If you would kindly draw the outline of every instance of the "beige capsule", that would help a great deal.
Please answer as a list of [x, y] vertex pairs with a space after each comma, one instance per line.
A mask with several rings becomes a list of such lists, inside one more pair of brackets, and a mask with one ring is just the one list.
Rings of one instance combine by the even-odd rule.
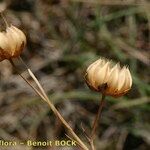
[[111, 61], [102, 58], [100, 59], [99, 59], [93, 63], [87, 68], [85, 76], [85, 80], [88, 86], [92, 89], [96, 91], [101, 92], [106, 95], [109, 95], [115, 97], [119, 97], [125, 94], [131, 89], [132, 83], [132, 78], [129, 69], [126, 67], [121, 68], [119, 64], [117, 64], [114, 66]]
[[5, 31], [0, 32], [0, 61], [2, 61], [6, 59], [10, 59], [13, 58], [18, 57], [21, 53], [26, 44], [26, 37], [24, 33], [19, 29], [12, 25], [8, 27], [7, 27]]

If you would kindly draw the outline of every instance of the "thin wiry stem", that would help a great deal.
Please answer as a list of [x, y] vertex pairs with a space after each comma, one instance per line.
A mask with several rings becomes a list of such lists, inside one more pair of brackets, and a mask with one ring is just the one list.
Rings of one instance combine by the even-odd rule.
[[91, 150], [96, 150], [94, 144], [94, 140], [90, 140]]
[[102, 111], [104, 104], [105, 96], [103, 93], [102, 96], [99, 107], [98, 111], [93, 124], [92, 129], [91, 136], [90, 137], [90, 141], [91, 149], [94, 150], [95, 150], [94, 144], [94, 140], [96, 131], [98, 125], [98, 121], [99, 121], [101, 117]]
[[100, 119], [103, 107], [104, 103], [105, 95], [102, 94], [102, 96], [99, 107], [98, 112], [95, 118], [92, 128], [91, 138], [93, 139], [95, 135], [96, 130], [98, 123], [98, 122]]
[[20, 73], [12, 60], [11, 59], [9, 60], [12, 65], [20, 77], [29, 85], [30, 85], [31, 88], [43, 99], [45, 99], [43, 95], [39, 92], [40, 91], [36, 89], [30, 82], [31, 81], [29, 81]]
[[27, 68], [27, 70], [30, 75], [35, 82], [39, 89], [39, 90], [32, 85], [18, 70], [13, 61], [10, 58], [10, 62], [17, 72], [28, 84], [43, 100], [47, 102], [47, 103], [50, 107], [53, 112], [59, 119], [62, 123], [68, 130], [74, 139], [75, 140], [76, 140], [78, 145], [84, 150], [90, 150], [87, 147], [76, 134], [70, 126], [64, 119], [55, 107], [48, 97], [41, 85], [35, 76], [29, 68]]

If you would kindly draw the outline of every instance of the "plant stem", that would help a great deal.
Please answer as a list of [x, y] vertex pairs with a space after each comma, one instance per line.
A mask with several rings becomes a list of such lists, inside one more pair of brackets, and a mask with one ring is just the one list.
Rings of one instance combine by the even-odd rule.
[[102, 94], [102, 97], [100, 102], [98, 111], [96, 116], [94, 120], [93, 127], [92, 125], [92, 130], [90, 140], [91, 149], [94, 150], [95, 150], [94, 144], [94, 140], [96, 131], [98, 125], [98, 121], [99, 121], [101, 117], [102, 111], [104, 104], [105, 96], [106, 95]]
[[39, 90], [36, 88], [25, 78], [23, 76], [18, 70], [16, 66], [12, 60], [10, 60], [10, 62], [17, 72], [27, 83], [43, 100], [47, 102], [47, 104], [48, 104], [55, 115], [55, 116], [59, 118], [59, 119], [62, 123], [68, 130], [76, 141], [79, 146], [84, 150], [90, 150], [87, 147], [76, 134], [70, 126], [64, 119], [60, 113], [58, 111], [54, 105], [50, 100], [46, 94], [44, 90], [37, 79], [34, 75], [31, 70], [27, 68], [28, 72], [37, 85], [39, 89]]
[[96, 150], [94, 144], [94, 140], [90, 140], [91, 150]]

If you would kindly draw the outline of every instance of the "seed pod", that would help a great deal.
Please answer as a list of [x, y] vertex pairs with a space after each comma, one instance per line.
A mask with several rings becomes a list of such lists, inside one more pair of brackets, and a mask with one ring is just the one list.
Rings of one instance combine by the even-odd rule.
[[21, 53], [26, 44], [26, 37], [24, 33], [19, 29], [12, 25], [8, 27], [7, 27], [5, 31], [0, 32], [0, 61], [3, 61], [5, 59], [9, 59], [13, 58], [18, 57]]
[[109, 61], [105, 59], [99, 59], [93, 63], [87, 68], [85, 76], [85, 80], [88, 86], [92, 89], [98, 92], [102, 92], [103, 94], [108, 95], [115, 97], [119, 97], [125, 94], [131, 89], [132, 83], [132, 78], [129, 69], [126, 67], [121, 68], [119, 64], [115, 64], [117, 65], [113, 66], [112, 62]]

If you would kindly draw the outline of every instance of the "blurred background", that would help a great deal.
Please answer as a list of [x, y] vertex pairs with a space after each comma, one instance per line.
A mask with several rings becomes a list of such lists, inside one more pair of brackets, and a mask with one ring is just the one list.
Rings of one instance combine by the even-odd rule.
[[[97, 150], [150, 150], [150, 107], [150, 69], [150, 2], [146, 0], [67, 0], [6, 0], [0, 2], [0, 9], [7, 5], [7, 9], [4, 14], [8, 21], [19, 28], [23, 30], [27, 37], [27, 45], [21, 57], [36, 75], [51, 99], [55, 105], [67, 121], [81, 138], [86, 141], [85, 136], [82, 130], [82, 126], [90, 131], [92, 123], [98, 109], [101, 94], [92, 91], [87, 87], [84, 81], [84, 74], [88, 65], [100, 57], [105, 57], [114, 61], [129, 66], [133, 77], [133, 84], [132, 88], [128, 94], [120, 98], [106, 97], [106, 101], [98, 128], [95, 143]], [[8, 140], [25, 141], [29, 139], [36, 140], [47, 140], [66, 139], [65, 135], [66, 131], [62, 125], [56, 118], [49, 108], [34, 92], [17, 74], [8, 61], [4, 61], [0, 63], [0, 139]], [[0, 150], [6, 150], [53, 149], [75, 150], [75, 148], [46, 148], [28, 147], [24, 145], [19, 145], [15, 147], [0, 147]], [[2, 17], [0, 23], [3, 24]]]

